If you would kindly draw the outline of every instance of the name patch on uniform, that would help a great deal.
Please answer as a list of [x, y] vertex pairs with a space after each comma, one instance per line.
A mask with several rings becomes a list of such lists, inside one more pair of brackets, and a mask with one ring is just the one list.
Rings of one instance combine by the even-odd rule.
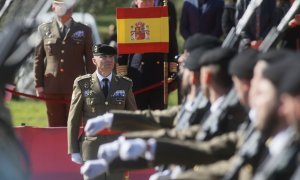
[[124, 101], [125, 100], [125, 96], [126, 94], [124, 90], [117, 90], [117, 92], [116, 90], [112, 96], [116, 101]]

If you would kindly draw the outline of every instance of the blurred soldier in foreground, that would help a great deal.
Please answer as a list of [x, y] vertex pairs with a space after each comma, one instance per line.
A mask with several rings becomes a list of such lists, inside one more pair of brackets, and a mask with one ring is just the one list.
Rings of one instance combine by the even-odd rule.
[[76, 77], [89, 73], [94, 73], [95, 68], [92, 62], [92, 44], [91, 29], [85, 25], [75, 22], [72, 18], [72, 8], [76, 0], [53, 0], [52, 11], [58, 16], [50, 22], [40, 25], [38, 29], [42, 38], [35, 51], [34, 63], [35, 81], [36, 91], [38, 96], [53, 99], [65, 100], [67, 103], [46, 102], [49, 127], [67, 126], [67, 122], [69, 109], [69, 102], [71, 98], [72, 90], [72, 85]]
[[3, 84], [1, 84], [0, 107], [0, 163], [0, 180], [8, 180], [12, 179], [19, 180], [30, 180], [30, 166], [29, 162], [27, 158], [28, 158], [24, 149], [17, 138], [12, 125], [10, 113], [8, 109], [4, 106], [3, 97]]
[[[113, 73], [114, 63], [114, 55], [116, 55], [116, 51], [113, 47], [106, 45], [101, 44], [93, 46], [93, 55], [94, 53], [93, 62], [97, 68], [96, 72], [75, 78], [71, 104], [68, 121], [68, 152], [71, 156], [72, 161], [81, 165], [84, 161], [98, 158], [97, 157], [97, 152], [99, 145], [109, 142], [116, 139], [118, 135], [113, 135], [101, 134], [93, 136], [87, 136], [79, 134], [80, 126], [86, 124], [89, 119], [98, 115], [102, 115], [112, 109], [136, 110], [135, 100], [132, 91], [132, 81], [125, 77], [118, 76]], [[122, 173], [118, 174], [112, 174], [111, 176], [107, 176], [108, 179], [122, 179]], [[106, 179], [105, 174], [101, 177], [97, 177], [100, 179]], [[105, 116], [109, 116], [107, 113]]]

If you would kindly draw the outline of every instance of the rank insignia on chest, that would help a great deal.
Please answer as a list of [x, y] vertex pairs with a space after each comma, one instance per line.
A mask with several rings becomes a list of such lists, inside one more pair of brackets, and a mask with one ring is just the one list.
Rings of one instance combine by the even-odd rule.
[[126, 93], [125, 94], [125, 90], [117, 90], [117, 92], [116, 90], [112, 96], [116, 101], [124, 101]]
[[86, 97], [90, 95], [90, 91], [89, 90], [85, 90], [83, 94], [84, 94], [84, 97]]
[[85, 35], [84, 31], [80, 30], [78, 31], [77, 31], [74, 33], [73, 33], [71, 37], [75, 40], [82, 40], [80, 39], [84, 38]]
[[112, 96], [115, 97], [125, 97], [125, 91], [123, 90], [117, 90], [117, 92], [116, 90]]

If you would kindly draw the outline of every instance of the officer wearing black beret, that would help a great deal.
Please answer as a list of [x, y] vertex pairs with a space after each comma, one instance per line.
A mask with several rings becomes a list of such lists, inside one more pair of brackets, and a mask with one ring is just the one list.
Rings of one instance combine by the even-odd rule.
[[[114, 135], [96, 135], [92, 137], [88, 137], [82, 134], [78, 141], [80, 126], [86, 124], [87, 120], [103, 114], [113, 109], [118, 110], [136, 110], [136, 105], [132, 89], [132, 81], [128, 78], [119, 76], [113, 73], [114, 66], [115, 64], [114, 55], [116, 55], [116, 50], [110, 46], [102, 44], [93, 45], [93, 62], [96, 67], [96, 71], [92, 74], [89, 74], [76, 78], [74, 82], [73, 91], [68, 121], [68, 153], [71, 154], [71, 158], [73, 162], [80, 164], [87, 160], [96, 159], [98, 148], [100, 144], [113, 140], [118, 136]], [[119, 173], [118, 175], [112, 179], [117, 179], [123, 176]]]

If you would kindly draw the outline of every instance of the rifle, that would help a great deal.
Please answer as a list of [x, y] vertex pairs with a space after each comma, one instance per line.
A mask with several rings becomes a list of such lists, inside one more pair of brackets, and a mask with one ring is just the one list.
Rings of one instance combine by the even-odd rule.
[[240, 37], [242, 32], [248, 23], [250, 19], [254, 13], [256, 9], [256, 8], [260, 6], [263, 0], [251, 0], [247, 8], [242, 17], [238, 22], [236, 26], [237, 27], [232, 27], [230, 31], [226, 37], [222, 44], [222, 47], [231, 48], [235, 47]]
[[228, 107], [234, 105], [239, 102], [239, 100], [234, 89], [232, 88], [227, 95], [226, 95], [224, 100], [217, 111], [209, 115], [207, 119], [204, 122], [202, 126], [202, 130], [197, 133], [196, 138], [196, 139], [201, 141], [209, 139], [213, 136], [219, 131], [219, 127], [220, 119], [221, 115], [225, 112]]
[[294, 2], [287, 13], [286, 14], [282, 19], [277, 27], [273, 27], [268, 34], [261, 44], [258, 49], [263, 52], [269, 51], [268, 50], [272, 47], [274, 47], [277, 43], [279, 39], [279, 38], [286, 29], [287, 29], [289, 21], [291, 20], [296, 13], [297, 11], [300, 7], [300, 0], [295, 0]]
[[[205, 121], [203, 125], [202, 131], [198, 133], [196, 139], [199, 140], [206, 140], [210, 138], [216, 134], [219, 130], [220, 118], [222, 114], [226, 111], [228, 107], [235, 104], [239, 102], [239, 100], [234, 89], [231, 89], [230, 91], [225, 98], [225, 99], [221, 106], [217, 112], [211, 114]], [[242, 32], [246, 26], [250, 19], [254, 13], [256, 8], [260, 6], [263, 0], [251, 0], [247, 8], [242, 17], [238, 22], [237, 26], [232, 28], [222, 44], [222, 47], [227, 48], [234, 48]]]
[[201, 91], [197, 94], [197, 95], [191, 107], [187, 109], [186, 107], [182, 106], [182, 110], [180, 112], [179, 118], [177, 123], [176, 121], [176, 129], [180, 129], [189, 128], [187, 127], [191, 124], [189, 123], [194, 120], [197, 110], [205, 108], [208, 102], [208, 101]]
[[[34, 38], [37, 37], [32, 33], [32, 29], [36, 27], [34, 25], [37, 18], [40, 15], [47, 12], [50, 7], [52, 2], [47, 0], [40, 0], [35, 3], [33, 7], [30, 7], [31, 11], [26, 14], [27, 9], [22, 12], [26, 18], [22, 17], [18, 17], [14, 19], [7, 23], [1, 32], [0, 36], [0, 40], [5, 46], [0, 48], [0, 67], [4, 66], [8, 67], [17, 66], [21, 64], [24, 59], [32, 50], [32, 48], [36, 45], [32, 43]], [[21, 7], [26, 5], [26, 1], [16, 2], [18, 1], [12, 1], [9, 8], [16, 8], [17, 4]]]
[[282, 152], [275, 157], [275, 156], [270, 158], [260, 170], [253, 178], [255, 180], [273, 179], [271, 180], [279, 179], [290, 179], [294, 172], [297, 168], [298, 164], [297, 159], [300, 148], [299, 143], [297, 139], [295, 139], [295, 134], [296, 133], [292, 132], [289, 134], [290, 138], [289, 146], [285, 148]]
[[247, 140], [243, 145], [239, 151], [239, 159], [236, 159], [236, 160], [232, 169], [226, 173], [224, 177], [223, 176], [223, 180], [233, 180], [238, 179], [238, 175], [241, 168], [247, 163], [251, 163], [258, 157], [259, 157], [261, 151], [263, 150], [265, 141], [266, 141], [266, 137], [261, 133], [258, 131], [253, 130], [253, 131], [250, 135], [250, 136]]

